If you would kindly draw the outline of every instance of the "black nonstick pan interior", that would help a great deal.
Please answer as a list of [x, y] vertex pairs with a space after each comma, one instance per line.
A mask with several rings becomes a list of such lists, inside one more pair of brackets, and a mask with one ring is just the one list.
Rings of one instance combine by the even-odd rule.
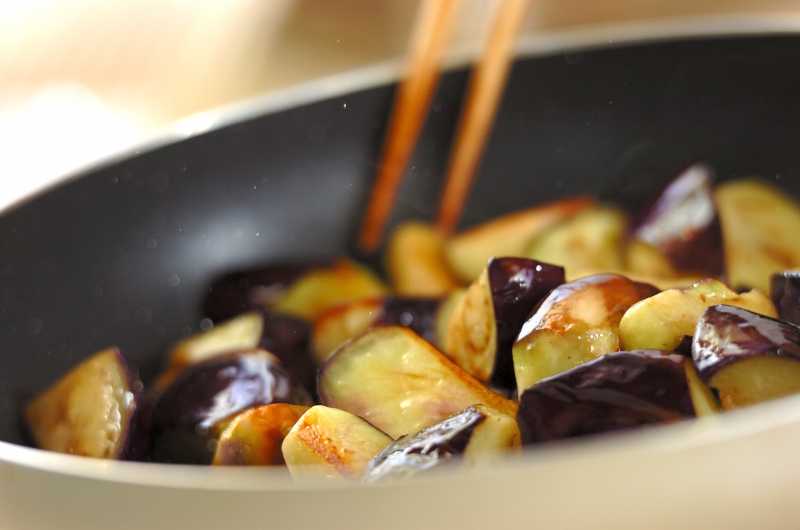
[[[175, 340], [201, 328], [200, 304], [209, 280], [224, 272], [264, 263], [330, 256], [353, 251], [352, 244], [375, 169], [395, 86], [382, 86], [256, 118], [154, 150], [83, 175], [0, 216], [0, 440], [23, 444], [18, 413], [23, 400], [43, 389], [85, 357], [109, 345], [118, 345], [140, 364], [145, 380], [156, 374], [163, 350]], [[612, 48], [520, 60], [515, 65], [487, 151], [462, 222], [463, 228], [501, 213], [575, 193], [596, 194], [629, 207], [690, 160], [703, 160], [715, 167], [719, 180], [757, 174], [800, 196], [800, 37], [787, 36], [674, 42]], [[461, 69], [444, 75], [392, 221], [416, 217], [432, 219], [440, 187], [440, 180], [467, 77]], [[49, 145], [40, 145], [41, 156], [47, 156]]]

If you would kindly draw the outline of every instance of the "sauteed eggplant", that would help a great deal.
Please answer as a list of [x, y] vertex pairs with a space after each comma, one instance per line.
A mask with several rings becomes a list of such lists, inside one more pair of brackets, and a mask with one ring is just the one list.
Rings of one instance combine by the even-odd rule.
[[760, 180], [738, 180], [712, 187], [710, 168], [695, 164], [680, 173], [634, 216], [588, 197], [572, 198], [498, 218], [446, 239], [419, 221], [397, 228], [385, 260], [391, 286], [360, 265], [341, 260], [323, 264], [283, 264], [230, 273], [209, 286], [204, 312], [216, 321], [210, 329], [177, 342], [165, 356], [164, 370], [146, 392], [118, 349], [110, 348], [87, 360], [26, 406], [25, 417], [40, 448], [89, 456], [222, 465], [287, 465], [296, 480], [318, 479], [379, 481], [401, 479], [445, 463], [482, 464], [505, 452], [556, 440], [702, 417], [800, 392], [800, 328], [795, 324], [800, 300], [795, 267], [800, 267], [800, 244], [789, 235], [800, 232], [800, 205]]

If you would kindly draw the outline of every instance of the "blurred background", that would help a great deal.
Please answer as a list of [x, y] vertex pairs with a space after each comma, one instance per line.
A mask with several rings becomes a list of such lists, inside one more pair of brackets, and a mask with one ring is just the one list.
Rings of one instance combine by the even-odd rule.
[[[291, 87], [321, 77], [384, 61], [401, 61], [415, 17], [419, 0], [0, 0], [0, 208], [30, 191], [115, 153], [128, 151], [187, 116]], [[800, 32], [800, 0], [534, 0], [524, 31], [528, 37], [567, 35], [591, 26], [612, 34], [629, 23], [666, 21], [676, 27], [723, 14], [730, 20], [749, 21], [755, 17], [785, 25], [789, 22]], [[497, 0], [464, 0], [450, 49], [473, 55], [478, 49]]]

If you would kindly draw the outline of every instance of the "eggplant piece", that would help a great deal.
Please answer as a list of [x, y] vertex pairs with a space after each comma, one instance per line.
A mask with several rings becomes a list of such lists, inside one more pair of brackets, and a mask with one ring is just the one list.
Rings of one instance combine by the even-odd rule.
[[388, 293], [388, 287], [371, 271], [349, 260], [339, 259], [329, 264], [299, 264], [279, 265], [228, 275], [212, 283], [204, 304], [204, 313], [215, 322], [232, 318], [253, 309], [270, 308], [272, 313], [312, 322], [321, 313], [340, 304], [357, 299], [379, 297]]
[[630, 274], [636, 276], [646, 276], [655, 278], [672, 279], [679, 275], [678, 274], [671, 262], [663, 253], [651, 245], [639, 239], [631, 239], [625, 248], [624, 267], [625, 275]]
[[409, 221], [396, 227], [388, 240], [385, 261], [386, 271], [395, 293], [402, 297], [438, 298], [461, 286], [450, 270], [444, 256], [444, 238], [431, 224], [415, 221]]
[[670, 181], [656, 199], [644, 209], [638, 220], [633, 222], [633, 236], [653, 246], [667, 256], [678, 271], [701, 273], [710, 276], [721, 276], [724, 272], [724, 259], [722, 231], [712, 189], [713, 175], [711, 168], [703, 164], [692, 164]]
[[124, 460], [141, 460], [147, 458], [150, 444], [149, 425], [151, 405], [143, 391], [143, 386], [136, 373], [118, 348], [110, 347], [85, 360], [27, 405], [25, 415], [29, 427], [39, 447], [46, 450], [91, 457]]
[[800, 392], [800, 327], [739, 308], [723, 305], [717, 305], [706, 310], [697, 323], [692, 346], [692, 356], [701, 379], [718, 393], [722, 408], [728, 410], [743, 407]]
[[773, 275], [770, 280], [770, 292], [771, 298], [777, 310], [780, 319], [796, 325], [800, 325], [800, 271], [784, 271]]
[[436, 424], [400, 438], [378, 453], [370, 462], [365, 471], [362, 484], [366, 485], [381, 482], [404, 480], [418, 473], [457, 459], [468, 465], [479, 465], [492, 462], [499, 456], [520, 449], [520, 432], [515, 419], [481, 405], [474, 405]]
[[292, 317], [308, 322], [312, 322], [327, 310], [354, 300], [382, 297], [389, 294], [389, 288], [370, 270], [349, 260], [339, 259], [330, 267], [311, 271], [299, 278], [280, 295], [269, 307], [273, 313]]
[[698, 320], [707, 308], [719, 304], [724, 304], [744, 308], [771, 317], [778, 316], [775, 307], [766, 295], [756, 290], [740, 294], [733, 291], [720, 281], [713, 279], [706, 279], [682, 290], [667, 290], [634, 304], [625, 314], [620, 322], [619, 333], [621, 349], [630, 351], [644, 349], [676, 350], [686, 336], [693, 334]]
[[[674, 277], [661, 277], [639, 274], [627, 271], [620, 274], [637, 283], [652, 285], [660, 291], [672, 289], [685, 289], [708, 278], [704, 276], [690, 275], [682, 275]], [[603, 273], [609, 273], [607, 271]]]
[[627, 220], [624, 214], [613, 208], [598, 205], [584, 210], [544, 231], [534, 239], [525, 254], [528, 258], [565, 267], [568, 281], [577, 279], [600, 272], [617, 272], [623, 269], [625, 262], [624, 250], [627, 227]]
[[524, 256], [534, 238], [555, 224], [568, 218], [593, 205], [595, 201], [588, 197], [581, 196], [566, 199], [531, 208], [499, 217], [455, 235], [445, 244], [445, 255], [450, 268], [461, 282], [468, 284], [474, 281], [485, 267], [489, 259], [495, 256]]
[[337, 348], [344, 342], [362, 333], [372, 326], [400, 325], [409, 328], [429, 342], [435, 343], [437, 338], [437, 329], [441, 315], [439, 310], [444, 299], [392, 297], [387, 298], [358, 301], [332, 309], [318, 318], [314, 325], [312, 337], [313, 350], [317, 359], [322, 362]]
[[389, 436], [361, 418], [344, 411], [323, 406], [315, 406], [308, 410], [294, 425], [282, 443], [282, 452], [290, 473], [296, 481], [321, 480], [347, 481], [360, 479], [371, 459], [393, 441]]
[[462, 298], [466, 296], [467, 289], [461, 288], [450, 293], [447, 297], [443, 298], [438, 308], [435, 320], [435, 331], [434, 329], [435, 339], [434, 344], [439, 351], [446, 351], [446, 343], [447, 331], [455, 310], [461, 302]]
[[591, 276], [564, 284], [552, 291], [524, 324], [513, 346], [512, 351], [517, 387], [520, 394], [526, 389], [542, 379], [553, 376], [605, 354], [619, 350], [619, 324], [624, 314], [633, 304], [657, 293], [657, 289], [651, 285], [634, 282], [622, 276], [609, 274]]
[[476, 379], [504, 389], [512, 389], [515, 385], [514, 369], [511, 350], [515, 339], [528, 316], [541, 300], [554, 289], [564, 283], [564, 268], [524, 258], [492, 258], [477, 280], [470, 286], [455, 308], [448, 324], [444, 342], [444, 350], [452, 360]]
[[315, 392], [317, 364], [310, 354], [310, 328], [308, 324], [293, 318], [273, 314], [263, 309], [249, 312], [227, 321], [220, 323], [210, 330], [193, 335], [174, 344], [168, 353], [167, 368], [155, 385], [156, 392], [160, 393], [187, 367], [214, 357], [238, 351], [262, 348], [277, 356], [283, 367], [291, 376], [294, 381], [302, 385], [310, 392]]
[[284, 439], [300, 418], [310, 407], [280, 403], [247, 410], [234, 418], [220, 436], [211, 465], [245, 466], [286, 465], [281, 448]]
[[530, 444], [614, 431], [651, 424], [670, 422], [694, 417], [716, 407], [711, 394], [706, 387], [697, 390], [698, 406], [689, 384], [700, 384], [696, 377], [692, 382], [687, 375], [692, 368], [689, 360], [678, 354], [653, 350], [632, 352], [618, 352], [609, 354], [550, 378], [541, 381], [525, 390], [521, 395], [517, 419], [524, 444]]
[[715, 198], [722, 226], [728, 283], [736, 290], [756, 288], [765, 293], [769, 292], [771, 274], [800, 267], [800, 240], [796, 237], [800, 231], [800, 206], [786, 194], [759, 180], [740, 180], [723, 183], [716, 188]]
[[276, 357], [264, 350], [256, 349], [215, 357], [188, 367], [167, 387], [156, 403], [153, 415], [153, 459], [162, 462], [197, 464], [207, 464], [212, 461], [219, 437], [235, 415], [250, 408], [277, 403], [283, 403], [310, 406], [312, 402], [306, 391], [293, 382]]
[[322, 404], [344, 410], [363, 418], [394, 438], [413, 432], [437, 422], [471, 405], [482, 404], [513, 417], [516, 412], [516, 404], [487, 388], [456, 365], [427, 342], [406, 327], [375, 327], [344, 345], [330, 356], [320, 369], [318, 391]]
[[300, 278], [313, 270], [330, 267], [332, 262], [316, 262], [276, 264], [228, 274], [212, 281], [203, 304], [203, 314], [216, 323], [233, 318], [249, 311], [268, 307], [281, 297], [287, 288]]
[[337, 348], [346, 341], [362, 333], [374, 325], [383, 312], [383, 299], [368, 299], [355, 301], [332, 309], [322, 315], [314, 322], [311, 341], [313, 353], [318, 362], [323, 362]]

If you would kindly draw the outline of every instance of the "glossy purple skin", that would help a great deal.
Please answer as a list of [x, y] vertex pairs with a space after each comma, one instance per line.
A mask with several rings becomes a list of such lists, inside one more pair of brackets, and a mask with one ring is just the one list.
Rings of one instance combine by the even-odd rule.
[[692, 357], [700, 378], [706, 383], [722, 368], [741, 359], [756, 356], [765, 356], [788, 357], [800, 361], [800, 327], [784, 321], [775, 319], [732, 306], [718, 305], [706, 310], [700, 318], [695, 329], [692, 351]]
[[209, 288], [203, 304], [203, 313], [214, 322], [218, 322], [229, 319], [254, 309], [266, 307], [288, 288], [298, 278], [314, 269], [329, 266], [331, 262], [318, 261], [314, 262], [276, 264], [228, 274], [213, 281]]
[[317, 362], [310, 352], [311, 326], [307, 323], [287, 316], [275, 315], [264, 309], [262, 311], [264, 326], [261, 338], [257, 347], [262, 348], [274, 354], [280, 360], [282, 367], [286, 370], [293, 380], [304, 387], [311, 395], [315, 394]]
[[780, 319], [800, 326], [800, 272], [796, 271], [787, 271], [772, 275], [771, 280], [771, 298], [777, 309]]
[[[681, 172], [667, 184], [661, 193], [644, 208], [633, 223], [633, 235], [652, 245], [668, 257], [678, 270], [703, 273], [713, 276], [721, 276], [724, 272], [724, 256], [721, 226], [714, 201], [712, 188], [713, 174], [711, 168], [702, 164], [692, 164]], [[686, 210], [691, 211], [692, 215], [687, 214]]]
[[366, 468], [362, 483], [366, 485], [381, 481], [403, 480], [423, 471], [430, 469], [464, 453], [475, 428], [486, 419], [485, 415], [473, 407], [469, 407], [460, 413], [445, 420], [412, 434], [401, 437], [377, 454], [370, 462]]
[[488, 277], [491, 291], [497, 331], [497, 350], [491, 384], [508, 389], [516, 387], [512, 354], [513, 344], [524, 323], [542, 299], [554, 289], [565, 283], [565, 273], [562, 267], [524, 258], [505, 257], [490, 259], [487, 266]]
[[693, 336], [685, 335], [679, 344], [674, 351], [679, 354], [687, 358], [692, 358], [692, 350]]
[[162, 462], [200, 464], [210, 463], [213, 457], [217, 432], [221, 423], [237, 413], [253, 407], [275, 403], [310, 405], [311, 401], [307, 393], [300, 387], [294, 384], [287, 373], [272, 357], [256, 351], [247, 351], [216, 357], [186, 368], [164, 392], [156, 404], [153, 415], [153, 459]]
[[434, 343], [436, 339], [436, 320], [437, 312], [441, 303], [442, 299], [415, 298], [393, 297], [386, 297], [383, 303], [382, 314], [373, 324], [383, 326], [394, 325], [407, 327], [430, 343]]
[[684, 371], [685, 358], [677, 354], [655, 350], [634, 351], [609, 354], [533, 385], [522, 393], [517, 419], [524, 445], [614, 431], [645, 425], [696, 417]]

